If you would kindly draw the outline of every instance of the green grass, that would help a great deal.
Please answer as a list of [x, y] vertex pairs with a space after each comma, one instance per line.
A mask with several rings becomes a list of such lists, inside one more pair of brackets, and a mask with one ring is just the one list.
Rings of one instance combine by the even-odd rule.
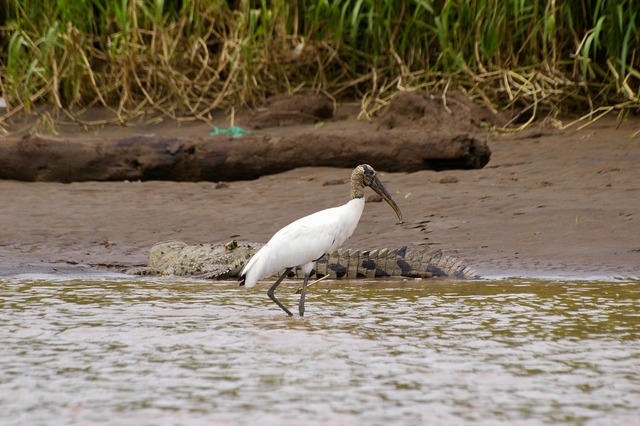
[[527, 122], [543, 114], [587, 113], [604, 108], [625, 112], [637, 110], [640, 105], [640, 2], [633, 0], [581, 0], [577, 1], [539, 0], [293, 0], [236, 0], [0, 0], [0, 91], [11, 107], [6, 115], [33, 110], [34, 106], [49, 105], [82, 123], [82, 112], [96, 104], [113, 110], [118, 121], [125, 122], [152, 111], [177, 120], [209, 120], [211, 111], [258, 104], [270, 94], [303, 90], [323, 91], [335, 98], [361, 99], [365, 114], [373, 112], [400, 89], [423, 88], [436, 91], [458, 89], [495, 110], [512, 110], [522, 114], [517, 120]]

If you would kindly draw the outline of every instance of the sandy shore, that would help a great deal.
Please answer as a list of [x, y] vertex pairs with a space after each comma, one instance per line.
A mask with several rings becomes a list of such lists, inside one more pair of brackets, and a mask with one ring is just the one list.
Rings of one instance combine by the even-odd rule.
[[[488, 166], [480, 170], [403, 173], [379, 173], [402, 210], [407, 223], [398, 226], [393, 211], [385, 203], [368, 203], [357, 231], [344, 247], [377, 248], [410, 245], [440, 249], [465, 260], [484, 276], [640, 277], [640, 136], [630, 137], [640, 129], [640, 119], [625, 120], [618, 129], [614, 120], [603, 119], [582, 130], [572, 129], [560, 131], [542, 127], [514, 135], [492, 135], [488, 141], [493, 154]], [[24, 273], [59, 273], [121, 270], [146, 263], [147, 250], [156, 242], [171, 239], [193, 243], [225, 241], [232, 238], [264, 242], [282, 226], [306, 214], [347, 201], [350, 169], [304, 168], [251, 181], [239, 181], [221, 185], [214, 183], [143, 182], [31, 183], [0, 180], [0, 275], [6, 276]], [[323, 185], [337, 179], [344, 179], [342, 184]]]

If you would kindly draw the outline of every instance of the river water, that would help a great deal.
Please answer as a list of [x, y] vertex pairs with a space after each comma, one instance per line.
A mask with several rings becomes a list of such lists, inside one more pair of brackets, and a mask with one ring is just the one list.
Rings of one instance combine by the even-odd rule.
[[[621, 279], [615, 282], [506, 280], [463, 282], [424, 281], [324, 282], [308, 289], [306, 317], [288, 317], [266, 297], [267, 284], [247, 290], [232, 283], [166, 279], [134, 279], [121, 277], [67, 278], [27, 276], [0, 279], [0, 425], [172, 425], [177, 424], [304, 425], [436, 425], [440, 424], [517, 425], [559, 424], [586, 425], [640, 424], [640, 281]], [[296, 282], [290, 282], [279, 287], [279, 299], [297, 313]]]

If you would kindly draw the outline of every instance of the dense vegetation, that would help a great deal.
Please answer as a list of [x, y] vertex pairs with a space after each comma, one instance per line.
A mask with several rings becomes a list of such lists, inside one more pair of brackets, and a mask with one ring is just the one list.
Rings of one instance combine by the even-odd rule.
[[19, 111], [32, 111], [34, 106], [49, 105], [80, 122], [86, 108], [99, 105], [112, 109], [120, 122], [152, 110], [170, 118], [207, 120], [214, 109], [254, 105], [270, 94], [303, 90], [321, 91], [335, 97], [361, 100], [364, 114], [373, 112], [398, 90], [421, 88], [437, 91], [460, 89], [494, 110], [518, 110], [520, 122], [548, 113], [598, 114], [604, 111], [635, 111], [640, 105], [640, 1], [629, 0], [271, 0], [0, 0], [0, 92], [10, 107], [4, 118]]

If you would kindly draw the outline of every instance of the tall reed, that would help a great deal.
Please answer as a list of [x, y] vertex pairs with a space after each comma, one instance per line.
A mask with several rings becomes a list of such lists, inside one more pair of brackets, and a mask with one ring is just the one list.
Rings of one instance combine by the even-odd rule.
[[372, 112], [399, 90], [421, 87], [437, 90], [462, 89], [494, 110], [513, 109], [526, 121], [544, 113], [590, 112], [598, 109], [637, 110], [640, 105], [640, 2], [629, 0], [582, 0], [573, 2], [550, 0], [299, 0], [0, 0], [0, 89], [11, 109], [0, 121], [20, 110], [30, 111], [36, 105], [48, 104], [81, 122], [84, 110], [96, 104], [111, 109], [121, 123], [152, 110], [177, 120], [208, 120], [213, 109], [254, 105], [270, 94], [308, 89], [340, 97], [362, 99], [365, 112]]

